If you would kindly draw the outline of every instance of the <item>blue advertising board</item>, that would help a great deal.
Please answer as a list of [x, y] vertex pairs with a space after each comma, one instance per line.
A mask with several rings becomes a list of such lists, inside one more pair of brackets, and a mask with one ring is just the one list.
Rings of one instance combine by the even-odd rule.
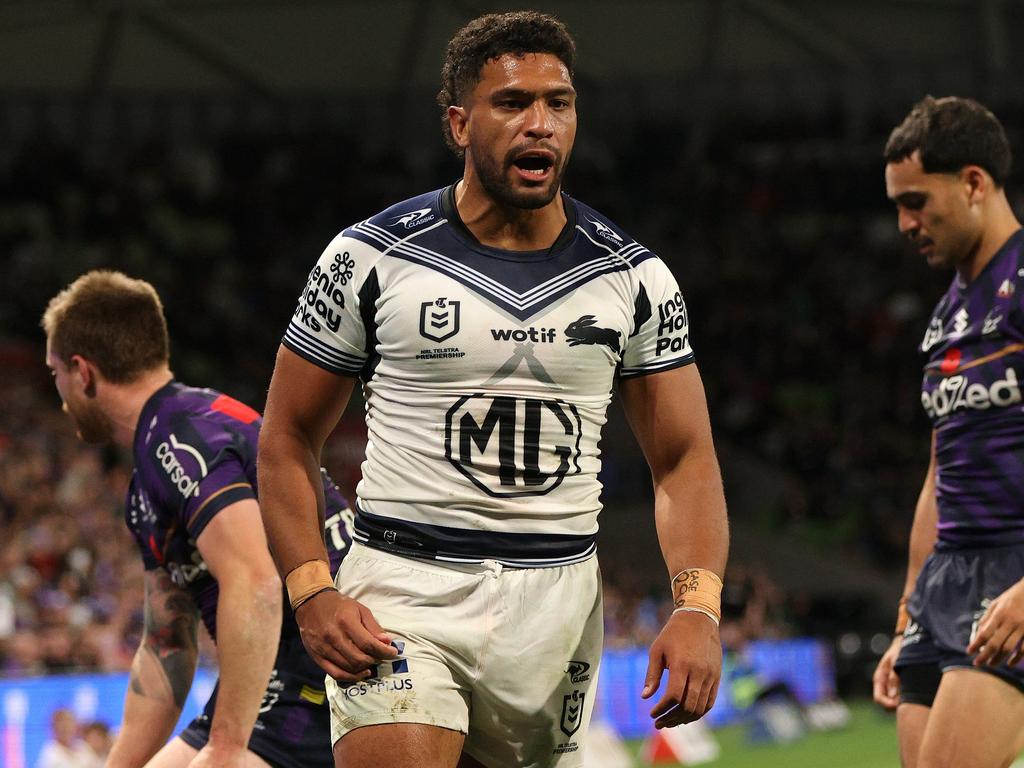
[[[114, 728], [121, 722], [128, 677], [126, 673], [101, 675], [76, 675], [0, 680], [0, 767], [5, 768], [33, 768], [43, 745], [50, 738], [50, 718], [56, 708], [70, 709], [80, 722], [101, 721]], [[742, 658], [728, 654], [717, 702], [706, 721], [713, 727], [736, 721], [740, 711], [733, 693], [734, 674], [741, 666], [747, 679], [755, 676], [759, 684], [785, 683], [802, 703], [811, 703], [834, 696], [835, 678], [831, 651], [825, 643], [816, 640], [799, 639], [782, 641], [762, 641], [749, 644]], [[647, 713], [660, 696], [660, 692], [647, 701], [640, 699], [648, 658], [645, 649], [608, 650], [603, 657], [594, 715], [611, 723], [624, 738], [641, 738], [651, 733], [651, 721]], [[215, 672], [200, 669], [197, 674], [176, 732], [200, 712], [215, 684]]]

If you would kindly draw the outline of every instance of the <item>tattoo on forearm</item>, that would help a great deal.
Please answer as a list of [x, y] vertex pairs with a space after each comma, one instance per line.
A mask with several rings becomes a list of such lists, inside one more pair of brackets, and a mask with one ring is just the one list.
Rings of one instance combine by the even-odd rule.
[[144, 697], [165, 699], [169, 691], [176, 707], [182, 707], [190, 689], [197, 659], [197, 612], [193, 602], [187, 593], [175, 586], [167, 574], [160, 572], [149, 572], [146, 577], [145, 630], [144, 640], [132, 665], [130, 687], [133, 692]]

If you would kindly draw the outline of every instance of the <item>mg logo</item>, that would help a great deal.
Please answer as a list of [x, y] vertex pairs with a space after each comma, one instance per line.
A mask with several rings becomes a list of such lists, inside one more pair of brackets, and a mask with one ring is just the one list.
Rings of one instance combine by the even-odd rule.
[[580, 473], [579, 463], [582, 422], [575, 406], [560, 400], [520, 398], [474, 394], [459, 399], [446, 413], [445, 451], [447, 459], [476, 486], [492, 497], [509, 498], [547, 494], [559, 485], [565, 476]]
[[439, 298], [434, 301], [422, 303], [420, 317], [420, 333], [423, 337], [436, 342], [442, 342], [452, 337], [458, 333], [460, 328], [460, 301], [450, 301], [445, 298]]

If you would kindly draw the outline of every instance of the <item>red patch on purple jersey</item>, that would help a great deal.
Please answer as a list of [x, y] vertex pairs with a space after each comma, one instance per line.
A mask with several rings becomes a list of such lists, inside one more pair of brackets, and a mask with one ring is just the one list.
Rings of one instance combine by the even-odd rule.
[[941, 365], [941, 371], [945, 374], [950, 374], [956, 371], [960, 365], [962, 357], [962, 352], [958, 349], [951, 349], [947, 351]]
[[251, 424], [259, 418], [259, 413], [250, 407], [226, 395], [220, 395], [211, 405], [212, 410], [220, 412], [245, 424]]
[[149, 539], [149, 546], [157, 561], [160, 565], [164, 565], [164, 558], [162, 553], [158, 547], [154, 537], [152, 534]]

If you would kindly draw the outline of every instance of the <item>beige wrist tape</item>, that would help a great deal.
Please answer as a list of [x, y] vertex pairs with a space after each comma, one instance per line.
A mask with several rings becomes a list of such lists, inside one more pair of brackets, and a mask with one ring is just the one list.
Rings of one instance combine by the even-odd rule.
[[721, 620], [721, 600], [722, 582], [719, 576], [710, 570], [695, 568], [681, 571], [672, 579], [671, 586], [675, 610], [685, 609], [705, 613], [717, 623]]
[[288, 573], [285, 580], [291, 606], [294, 610], [314, 595], [328, 588], [334, 589], [334, 582], [330, 575], [329, 565], [324, 561], [317, 559], [304, 562]]
[[896, 624], [894, 630], [894, 635], [902, 635], [905, 631], [910, 619], [907, 607], [908, 596], [904, 596], [900, 598], [898, 605], [898, 611]]

